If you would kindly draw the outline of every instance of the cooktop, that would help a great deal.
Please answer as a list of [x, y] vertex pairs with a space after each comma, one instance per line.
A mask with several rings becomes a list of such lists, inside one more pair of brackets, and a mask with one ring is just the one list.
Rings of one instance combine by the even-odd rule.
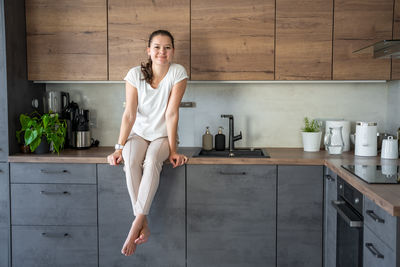
[[354, 165], [341, 165], [341, 167], [347, 170], [359, 178], [370, 184], [396, 184], [400, 183], [400, 179], [399, 166], [397, 165], [365, 165], [358, 164]]

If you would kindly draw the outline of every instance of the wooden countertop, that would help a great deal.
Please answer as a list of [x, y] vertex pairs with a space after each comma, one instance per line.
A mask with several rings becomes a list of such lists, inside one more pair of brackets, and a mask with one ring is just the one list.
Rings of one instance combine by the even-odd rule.
[[[327, 151], [311, 152], [305, 152], [300, 148], [266, 148], [271, 158], [200, 158], [192, 157], [200, 148], [187, 147], [179, 148], [179, 152], [189, 157], [188, 164], [259, 164], [282, 165], [324, 165], [330, 168], [342, 178], [393, 216], [400, 216], [400, 184], [397, 185], [393, 184], [388, 185], [382, 184], [369, 184], [356, 177], [341, 167], [342, 164], [362, 164], [367, 165], [376, 164], [380, 164], [381, 160], [379, 157], [362, 157], [354, 156], [353, 152], [346, 152], [341, 155], [329, 155]], [[112, 147], [101, 147], [82, 150], [66, 149], [59, 154], [18, 154], [9, 156], [9, 162], [51, 163], [90, 163], [107, 164], [106, 156], [114, 151]], [[400, 161], [398, 159], [396, 163], [400, 165]]]

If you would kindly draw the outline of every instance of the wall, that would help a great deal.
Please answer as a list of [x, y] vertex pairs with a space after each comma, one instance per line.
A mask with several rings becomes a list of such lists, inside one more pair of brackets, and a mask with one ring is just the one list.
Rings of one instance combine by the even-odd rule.
[[[228, 134], [228, 120], [220, 118], [220, 114], [233, 114], [235, 119], [235, 135], [242, 131], [243, 140], [237, 142], [235, 146], [274, 147], [302, 147], [300, 130], [302, 126], [304, 116], [315, 118], [329, 119], [340, 118], [353, 121], [374, 121], [378, 122], [379, 131], [386, 131], [388, 87], [386, 83], [245, 83], [190, 83], [185, 94], [183, 101], [196, 101], [196, 108], [181, 108], [180, 113], [179, 133], [181, 146], [201, 146], [201, 136], [205, 131], [205, 126], [210, 126], [211, 134], [216, 134], [219, 126], [224, 127], [224, 134]], [[93, 136], [101, 141], [101, 146], [112, 146], [117, 142], [124, 100], [124, 85], [103, 83], [95, 84], [85, 84], [46, 84], [46, 90], [62, 90], [70, 92], [72, 100], [79, 103], [83, 107], [89, 109], [96, 118], [97, 128], [93, 128]]]
[[387, 129], [389, 133], [394, 134], [400, 127], [400, 81], [392, 81], [388, 83], [388, 91], [387, 112]]

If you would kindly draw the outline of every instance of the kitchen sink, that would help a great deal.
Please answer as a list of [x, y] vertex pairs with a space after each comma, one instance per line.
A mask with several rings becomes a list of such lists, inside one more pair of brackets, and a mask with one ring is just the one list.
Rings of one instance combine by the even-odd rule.
[[209, 151], [201, 149], [192, 156], [195, 157], [224, 157], [245, 158], [270, 158], [269, 154], [267, 153], [266, 149], [254, 148], [238, 148], [233, 150], [233, 155], [230, 155], [230, 154], [229, 150], [219, 151], [214, 150], [214, 149]]

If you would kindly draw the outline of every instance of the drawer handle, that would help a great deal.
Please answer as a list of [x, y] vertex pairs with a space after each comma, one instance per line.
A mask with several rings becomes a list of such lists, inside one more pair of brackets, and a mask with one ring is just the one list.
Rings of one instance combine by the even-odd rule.
[[0, 169], [0, 173], [3, 173], [3, 171], [4, 170]]
[[383, 255], [374, 247], [372, 243], [366, 243], [366, 246], [369, 251], [377, 258], [379, 258], [383, 259], [384, 257], [384, 255]]
[[51, 171], [43, 169], [41, 169], [40, 172], [46, 174], [61, 174], [68, 173], [68, 170], [55, 171]]
[[53, 192], [47, 191], [42, 191], [44, 190], [40, 191], [41, 194], [48, 195], [70, 195], [70, 192], [66, 191]]
[[67, 233], [48, 233], [44, 232], [43, 231], [42, 236], [46, 237], [55, 238], [59, 238], [67, 237], [71, 236]]
[[245, 175], [248, 173], [244, 172], [226, 172], [220, 171], [219, 173], [222, 175]]
[[326, 175], [325, 176], [328, 181], [332, 181], [332, 182], [336, 180], [330, 175], [328, 174]]
[[377, 215], [375, 214], [373, 210], [367, 210], [366, 213], [375, 221], [379, 223], [385, 223], [385, 220], [381, 218]]

